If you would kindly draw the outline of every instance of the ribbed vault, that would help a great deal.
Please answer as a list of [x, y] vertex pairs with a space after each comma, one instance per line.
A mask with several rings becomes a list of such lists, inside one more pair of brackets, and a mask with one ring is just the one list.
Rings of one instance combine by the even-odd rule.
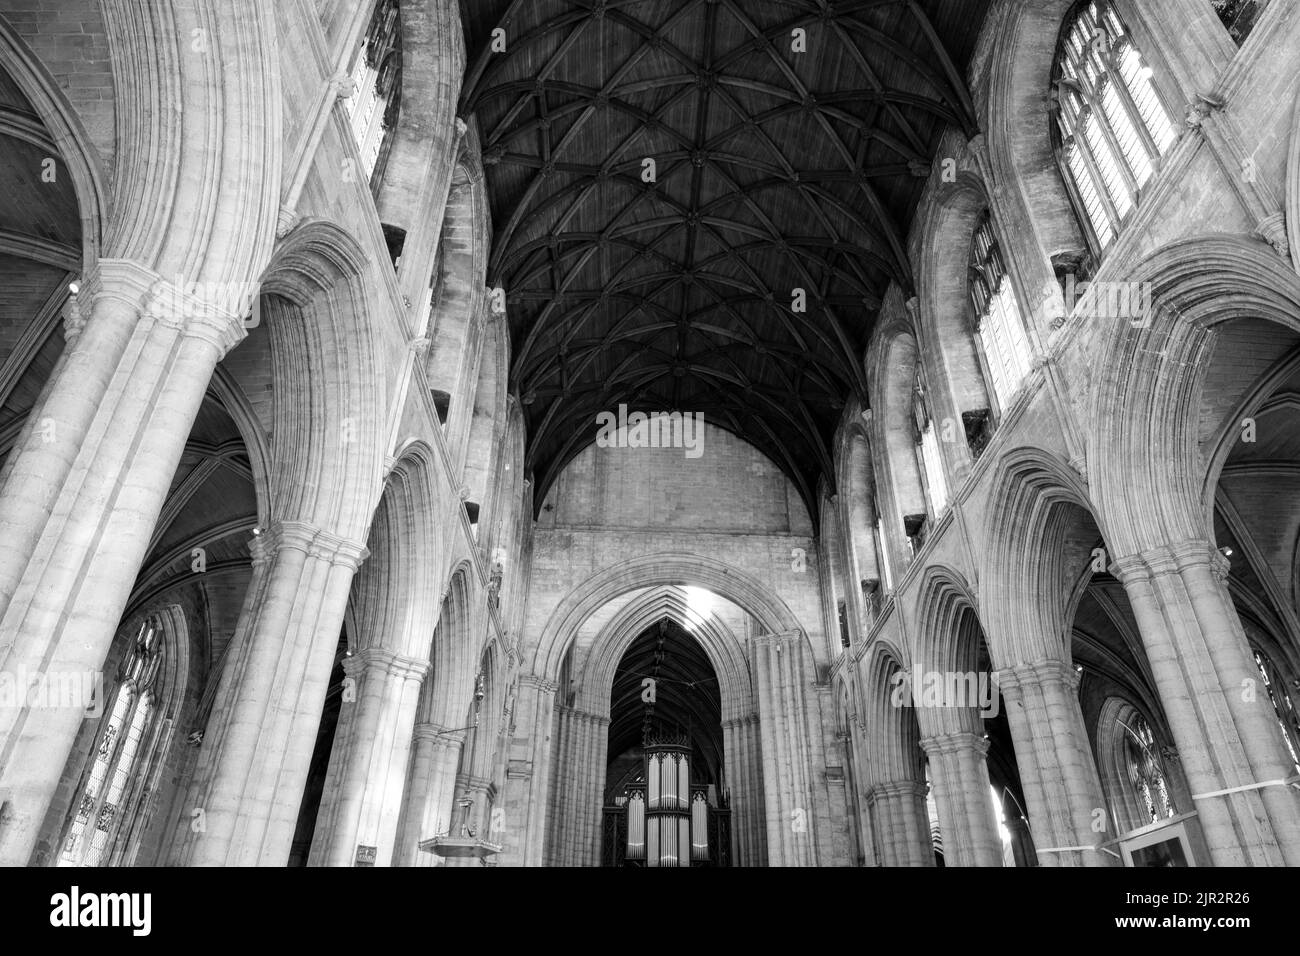
[[846, 397], [867, 397], [860, 358], [888, 282], [913, 289], [904, 238], [939, 137], [947, 125], [974, 134], [973, 109], [961, 74], [988, 4], [986, 0], [484, 0], [462, 4], [472, 53], [460, 111], [480, 124], [495, 231], [488, 283], [506, 289], [513, 343], [512, 381], [529, 417], [529, 465], [537, 472], [539, 503], [559, 469], [595, 437], [594, 415], [626, 401], [632, 409], [697, 411], [763, 450], [795, 481], [812, 512], [817, 476], [833, 480], [828, 443]]
[[[647, 726], [656, 731], [677, 729], [690, 733], [696, 753], [698, 771], [707, 768], [706, 776], [714, 782], [721, 780], [722, 757], [721, 696], [717, 678], [703, 647], [674, 620], [665, 618], [643, 632], [627, 649], [615, 673], [610, 704], [609, 755], [617, 756], [641, 744], [643, 732]], [[643, 697], [646, 678], [654, 681], [655, 700], [648, 704]]]

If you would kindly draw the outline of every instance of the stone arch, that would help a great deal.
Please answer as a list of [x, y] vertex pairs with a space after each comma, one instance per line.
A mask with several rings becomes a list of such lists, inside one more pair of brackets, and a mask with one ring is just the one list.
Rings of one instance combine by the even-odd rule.
[[849, 592], [852, 582], [848, 553], [844, 538], [842, 508], [844, 504], [837, 495], [827, 495], [827, 480], [820, 481], [821, 491], [819, 514], [820, 527], [817, 541], [821, 572], [819, 576], [827, 615], [823, 628], [827, 638], [827, 657], [832, 660], [837, 652], [837, 644], [846, 647], [854, 640], [856, 628], [851, 622], [849, 611], [857, 606]]
[[[283, 165], [281, 66], [277, 54], [275, 12], [271, 7], [205, 3], [169, 5], [165, 14], [143, 18], [113, 2], [105, 19], [114, 65], [118, 151], [114, 161], [113, 215], [104, 239], [104, 256], [141, 263], [165, 277], [182, 276], [204, 283], [247, 283], [256, 277], [273, 250], [278, 212], [278, 191]], [[195, 55], [190, 46], [195, 36], [203, 36], [207, 55]]]
[[464, 470], [464, 482], [469, 490], [468, 500], [476, 503], [480, 509], [479, 519], [480, 541], [487, 541], [482, 528], [490, 526], [494, 517], [490, 512], [496, 484], [501, 482], [501, 463], [502, 441], [506, 426], [509, 345], [505, 323], [498, 317], [488, 317], [483, 332], [483, 345], [468, 431]]
[[890, 503], [885, 509], [891, 513], [885, 521], [891, 530], [887, 537], [893, 543], [892, 554], [897, 578], [910, 562], [911, 552], [907, 542], [905, 516], [926, 514], [928, 510], [920, 467], [916, 457], [912, 401], [915, 373], [920, 356], [916, 337], [910, 325], [900, 320], [881, 330], [881, 345], [876, 352], [870, 379], [873, 385], [873, 427], [879, 442], [875, 447], [887, 477]]
[[234, 422], [248, 455], [253, 486], [256, 497], [258, 527], [264, 527], [270, 522], [270, 499], [272, 480], [272, 459], [268, 437], [247, 394], [223, 365], [217, 364], [209, 389]]
[[914, 710], [904, 696], [901, 707], [895, 705], [896, 692], [905, 678], [907, 657], [889, 642], [877, 640], [868, 656], [864, 679], [865, 707], [862, 718], [868, 729], [866, 744], [869, 783], [873, 785], [893, 783], [906, 780], [923, 780], [922, 768], [924, 756], [920, 746], [920, 730]]
[[686, 552], [659, 552], [625, 560], [594, 575], [564, 598], [553, 611], [539, 637], [532, 658], [532, 672], [552, 680], [558, 675], [564, 658], [581, 625], [597, 609], [616, 597], [636, 588], [666, 585], [697, 586], [714, 592], [740, 607], [755, 618], [767, 633], [799, 632], [807, 649], [812, 650], [807, 635], [784, 601], [764, 584], [741, 570], [716, 559]]
[[[419, 216], [428, 209], [429, 171], [433, 170], [432, 194], [440, 201], [447, 191], [447, 170], [460, 142], [455, 112], [465, 67], [464, 33], [457, 4], [409, 0], [401, 3], [402, 101], [419, 107], [402, 110], [397, 123], [379, 191], [377, 206], [381, 221], [413, 234], [421, 228]], [[369, 8], [363, 19], [369, 20]], [[430, 239], [438, 238], [435, 230]]]
[[1262, 319], [1300, 333], [1300, 278], [1263, 243], [1230, 236], [1205, 236], [1175, 242], [1153, 253], [1133, 269], [1125, 281], [1151, 284], [1151, 320], [1144, 328], [1116, 321], [1103, 349], [1089, 412], [1099, 426], [1089, 438], [1090, 483], [1096, 490], [1098, 509], [1114, 532], [1112, 543], [1120, 554], [1131, 554], [1163, 541], [1213, 540], [1210, 516], [1204, 509], [1205, 468], [1199, 457], [1198, 422], [1187, 410], [1200, 408], [1209, 355], [1215, 342], [1213, 327], [1233, 319]]
[[441, 411], [446, 408], [444, 425], [454, 460], [460, 461], [472, 418], [472, 404], [478, 378], [486, 311], [491, 308], [486, 292], [486, 272], [491, 238], [488, 205], [476, 137], [471, 129], [454, 167], [443, 218], [433, 276], [434, 304], [429, 326], [431, 345], [425, 370]]
[[12, 79], [39, 116], [71, 178], [78, 203], [82, 229], [83, 269], [88, 269], [99, 258], [105, 225], [109, 219], [111, 202], [107, 178], [102, 160], [78, 114], [39, 58], [4, 18], [0, 16], [0, 68]]
[[1077, 568], [1070, 569], [1067, 537], [1087, 537], [1089, 523], [1096, 520], [1083, 480], [1055, 455], [1042, 449], [1023, 447], [1008, 451], [1001, 459], [989, 501], [990, 524], [986, 533], [985, 563], [981, 576], [989, 632], [997, 637], [990, 649], [1002, 667], [1044, 659], [1069, 661], [1069, 595], [1074, 594]]
[[[719, 682], [722, 734], [719, 769], [731, 796], [733, 819], [733, 850], [741, 865], [765, 865], [768, 860], [762, 746], [758, 729], [758, 702], [751, 680], [751, 669], [742, 640], [717, 616], [699, 613], [682, 585], [668, 583], [645, 588], [603, 625], [591, 643], [591, 650], [575, 678], [576, 693], [571, 704], [560, 709], [560, 731], [553, 759], [553, 806], [549, 807], [546, 835], [552, 859], [594, 862], [600, 841], [598, 826], [607, 765], [612, 696], [619, 667], [634, 641], [657, 623], [668, 618], [696, 639]], [[566, 745], [574, 734], [581, 738], [588, 724], [589, 745], [575, 749]], [[576, 781], [583, 792], [577, 800], [558, 781]]]
[[862, 581], [880, 581], [881, 571], [876, 539], [879, 516], [876, 510], [876, 480], [869, 435], [865, 427], [855, 422], [846, 429], [838, 460], [840, 475], [836, 485], [847, 499], [844, 509], [850, 562], [856, 570], [855, 577]]
[[1218, 429], [1203, 442], [1203, 459], [1207, 464], [1202, 489], [1202, 506], [1207, 514], [1213, 514], [1216, 492], [1222, 472], [1241, 435], [1241, 422], [1248, 417], [1254, 417], [1275, 391], [1300, 369], [1300, 349], [1294, 349], [1265, 370], [1239, 398], [1230, 413], [1224, 415]]
[[1067, 192], [1050, 134], [1051, 115], [1050, 86], [1060, 27], [1076, 0], [1044, 0], [1038, 3], [1007, 3], [999, 5], [984, 28], [996, 38], [990, 57], [989, 91], [984, 122], [993, 183], [1011, 189], [1033, 234], [1047, 270], [1049, 260], [1059, 257], [1082, 259], [1088, 246]]
[[522, 411], [516, 397], [506, 394], [501, 407], [503, 422], [495, 473], [489, 483], [487, 516], [489, 559], [494, 565], [497, 559], [496, 550], [504, 548], [509, 554], [511, 545], [516, 545], [524, 481], [525, 429]]
[[592, 713], [608, 717], [610, 692], [618, 665], [627, 649], [644, 630], [663, 618], [671, 619], [695, 636], [719, 677], [724, 721], [740, 718], [753, 713], [755, 708], [748, 664], [741, 643], [726, 625], [712, 616], [704, 617], [691, 607], [687, 593], [678, 585], [659, 585], [633, 600], [602, 628], [592, 645], [592, 653], [581, 670], [575, 707]]
[[471, 580], [474, 570], [472, 563], [465, 558], [451, 571], [437, 626], [432, 639], [428, 658], [432, 666], [431, 672], [426, 679], [426, 695], [422, 705], [421, 721], [448, 727], [458, 727], [474, 689], [474, 680], [480, 654], [476, 633], [477, 617], [472, 601]]
[[435, 453], [425, 442], [417, 441], [407, 445], [388, 478], [372, 521], [367, 545], [370, 555], [354, 577], [350, 613], [353, 624], [348, 631], [354, 651], [375, 646], [415, 660], [423, 660], [437, 615], [436, 593], [425, 583], [435, 577], [438, 562], [436, 497], [434, 489]]
[[[918, 282], [923, 342], [932, 343], [933, 367], [941, 375], [930, 378], [932, 392], [942, 389], [943, 401], [935, 414], [954, 415], [953, 427], [957, 436], [964, 439], [960, 416], [965, 412], [992, 408], [991, 390], [985, 376], [970, 319], [968, 265], [972, 240], [982, 214], [990, 207], [983, 181], [968, 172], [960, 173], [955, 182], [937, 189], [933, 202], [927, 206], [924, 220], [916, 225], [922, 243], [918, 259]], [[956, 466], [970, 457], [961, 453]]]
[[353, 238], [333, 223], [315, 220], [298, 226], [277, 251], [262, 282], [274, 377], [272, 455], [277, 469], [269, 508], [272, 520], [305, 520], [349, 538], [363, 539], [382, 471], [383, 402], [378, 343], [371, 332], [375, 321], [370, 303], [376, 299], [367, 279], [368, 260]]

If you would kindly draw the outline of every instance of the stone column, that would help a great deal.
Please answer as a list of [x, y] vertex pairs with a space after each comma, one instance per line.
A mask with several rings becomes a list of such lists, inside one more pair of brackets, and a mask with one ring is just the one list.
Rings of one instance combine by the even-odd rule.
[[967, 732], [946, 734], [923, 739], [920, 744], [928, 756], [931, 782], [939, 815], [946, 866], [1002, 866], [1002, 848], [991, 800], [986, 758], [989, 742], [976, 734]]
[[1205, 540], [1154, 549], [1115, 561], [1117, 575], [1124, 584], [1137, 619], [1155, 683], [1177, 747], [1213, 865], [1300, 865], [1300, 792], [1290, 785], [1296, 775], [1226, 584], [1228, 560]]
[[579, 774], [573, 782], [573, 791], [577, 798], [575, 818], [578, 822], [575, 837], [574, 859], [577, 866], [600, 866], [604, 795], [608, 747], [609, 718], [583, 712], [577, 712], [581, 733], [577, 767]]
[[1039, 864], [1046, 866], [1110, 866], [1119, 862], [1113, 854], [1099, 848], [1112, 835], [1094, 829], [1095, 821], [1105, 819], [1105, 803], [1078, 701], [1078, 673], [1065, 661], [1045, 660], [1000, 671], [999, 676]]
[[345, 659], [343, 666], [353, 692], [345, 695], [308, 865], [353, 866], [358, 844], [376, 848], [375, 865], [390, 865], [393, 857], [422, 678], [429, 669], [428, 662], [407, 658], [380, 647], [368, 647]]
[[545, 864], [549, 866], [569, 866], [573, 864], [569, 856], [570, 833], [573, 827], [573, 819], [571, 807], [571, 787], [567, 784], [573, 773], [576, 738], [573, 708], [563, 704], [555, 706], [554, 725], [555, 730], [553, 743], [555, 754], [551, 772], [552, 812], [549, 818], [548, 831], [546, 835], [546, 851]]
[[554, 808], [548, 807], [555, 683], [533, 674], [520, 675], [516, 709], [518, 735], [511, 740], [502, 805], [505, 809], [504, 847], [500, 859], [501, 865], [538, 866], [542, 864], [546, 820]]
[[283, 865], [287, 862], [353, 575], [367, 553], [364, 546], [301, 522], [279, 522], [254, 541], [255, 560], [269, 563], [258, 602], [240, 623], [222, 677], [191, 796], [191, 807], [202, 812], [204, 826], [187, 834], [177, 862], [181, 865]]
[[756, 698], [759, 703], [769, 864], [783, 866], [816, 865], [815, 852], [813, 803], [806, 757], [810, 750], [805, 719], [803, 650], [798, 632], [754, 636], [751, 640]]
[[882, 862], [883, 866], [935, 866], [925, 801], [926, 795], [925, 784], [910, 780], [876, 784], [868, 795], [869, 806], [878, 828]]
[[756, 713], [723, 722], [724, 742], [724, 757], [731, 804], [732, 855], [736, 865], [750, 867], [767, 865], [766, 824], [759, 725]]
[[[184, 293], [147, 268], [131, 261], [100, 259], [66, 312], [65, 348], [0, 475], [0, 668], [13, 675], [78, 675], [99, 670], [107, 654], [216, 363], [246, 335], [241, 317]], [[25, 865], [83, 716], [81, 707], [0, 707], [0, 804], [7, 805], [7, 822], [0, 826], [0, 865]]]
[[397, 866], [433, 867], [439, 864], [439, 857], [417, 849], [420, 842], [448, 832], [454, 811], [453, 802], [456, 775], [466, 734], [464, 729], [448, 730], [434, 723], [420, 723], [415, 726], [412, 739], [407, 793], [394, 861]]

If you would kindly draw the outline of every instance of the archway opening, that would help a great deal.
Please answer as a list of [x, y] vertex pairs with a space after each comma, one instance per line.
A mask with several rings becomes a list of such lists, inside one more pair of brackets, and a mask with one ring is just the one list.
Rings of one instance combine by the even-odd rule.
[[[602, 856], [604, 865], [656, 866], [727, 865], [730, 858], [729, 801], [723, 757], [722, 703], [718, 678], [703, 648], [685, 628], [666, 616], [641, 632], [626, 650], [616, 670], [611, 693], [604, 803], [606, 810]], [[666, 835], [680, 832], [689, 834], [689, 860]]]

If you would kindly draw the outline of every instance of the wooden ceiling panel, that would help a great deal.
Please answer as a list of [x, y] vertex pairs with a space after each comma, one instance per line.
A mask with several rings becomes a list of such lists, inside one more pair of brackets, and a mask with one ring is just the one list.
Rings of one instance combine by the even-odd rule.
[[[818, 477], [833, 481], [829, 445], [841, 407], [852, 394], [867, 401], [861, 358], [888, 282], [912, 289], [904, 239], [939, 138], [947, 125], [974, 134], [973, 107], [961, 76], [988, 5], [984, 0], [483, 0], [462, 6], [472, 55], [460, 112], [479, 121], [494, 225], [489, 282], [506, 288], [513, 341], [512, 383], [524, 402], [529, 428], [528, 465], [538, 474], [538, 502], [565, 463], [595, 437], [595, 414], [623, 402], [648, 410], [700, 411], [773, 457], [795, 483], [813, 515]], [[506, 51], [491, 49], [495, 30], [504, 30]], [[644, 182], [647, 160], [654, 160], [654, 182]], [[802, 31], [804, 51], [795, 50], [795, 31]]]

